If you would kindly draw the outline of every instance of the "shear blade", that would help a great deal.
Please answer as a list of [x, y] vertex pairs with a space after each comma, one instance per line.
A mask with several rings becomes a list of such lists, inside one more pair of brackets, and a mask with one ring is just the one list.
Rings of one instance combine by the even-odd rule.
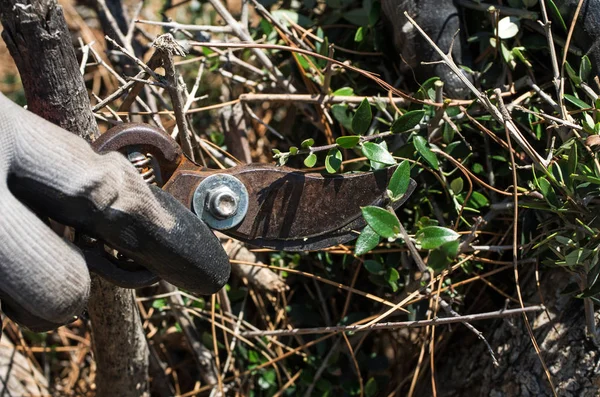
[[[246, 216], [241, 224], [224, 233], [253, 245], [280, 250], [294, 251], [317, 250], [348, 242], [358, 237], [360, 231], [366, 224], [362, 216], [361, 207], [368, 206], [384, 206], [387, 200], [387, 187], [395, 167], [373, 172], [340, 175], [323, 177], [319, 174], [308, 174], [286, 168], [265, 166], [243, 167], [237, 172], [229, 172], [243, 182], [249, 192], [249, 204]], [[393, 204], [394, 209], [400, 207], [415, 189], [416, 183], [411, 179], [408, 190], [402, 199]]]

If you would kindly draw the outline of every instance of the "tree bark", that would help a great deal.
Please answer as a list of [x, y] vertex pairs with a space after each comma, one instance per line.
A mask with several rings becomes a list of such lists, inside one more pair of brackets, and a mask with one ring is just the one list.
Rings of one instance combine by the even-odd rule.
[[[61, 7], [53, 0], [0, 0], [0, 17], [4, 30], [2, 35], [17, 66], [22, 79], [29, 110], [50, 121], [90, 141], [98, 135], [98, 129], [92, 113], [88, 96]], [[148, 350], [132, 290], [121, 289], [93, 275], [89, 307], [93, 331], [95, 356], [97, 363], [97, 396], [134, 396], [147, 395], [148, 385]]]
[[[514, 317], [487, 324], [488, 331], [484, 334], [494, 350], [500, 365], [494, 368], [486, 348], [475, 336], [458, 328], [444, 352], [436, 354], [437, 396], [452, 397], [465, 395], [502, 397], [519, 396], [553, 396], [551, 388], [540, 361], [534, 349], [522, 317]], [[560, 396], [587, 397], [598, 396], [600, 392], [600, 352], [586, 335], [583, 301], [565, 296], [561, 292], [571, 280], [567, 272], [559, 269], [547, 271], [542, 277], [540, 290], [551, 317], [541, 312], [529, 318], [543, 358], [550, 372], [556, 393]], [[522, 287], [528, 302], [540, 302], [535, 282]], [[414, 395], [429, 396], [433, 394], [428, 381], [424, 377], [420, 385], [428, 385], [422, 390], [418, 390]]]

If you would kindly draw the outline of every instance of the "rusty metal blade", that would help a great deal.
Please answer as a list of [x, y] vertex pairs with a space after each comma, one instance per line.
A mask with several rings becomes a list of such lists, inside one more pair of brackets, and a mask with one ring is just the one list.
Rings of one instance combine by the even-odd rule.
[[[247, 188], [249, 195], [248, 211], [243, 221], [235, 228], [223, 231], [227, 235], [254, 245], [273, 249], [293, 251], [316, 250], [347, 242], [359, 236], [360, 229], [365, 225], [361, 212], [361, 207], [372, 205], [381, 206], [386, 203], [386, 189], [395, 167], [373, 172], [326, 176], [314, 173], [305, 173], [285, 167], [277, 167], [270, 165], [247, 165], [224, 170], [200, 170], [190, 163], [179, 168], [163, 188], [190, 208], [193, 192], [202, 179], [216, 173], [224, 173], [232, 175], [239, 179]], [[412, 179], [408, 191], [402, 199], [394, 203], [395, 208], [401, 206], [414, 190], [416, 184]]]

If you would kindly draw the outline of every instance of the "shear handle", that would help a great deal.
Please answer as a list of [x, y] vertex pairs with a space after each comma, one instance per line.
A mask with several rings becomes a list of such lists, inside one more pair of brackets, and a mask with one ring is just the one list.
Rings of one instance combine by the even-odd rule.
[[150, 125], [141, 123], [122, 123], [110, 129], [93, 142], [92, 146], [97, 153], [103, 153], [111, 151], [117, 151], [128, 156], [128, 150], [133, 150], [153, 156], [157, 161], [163, 181], [169, 180], [184, 158], [181, 150], [177, 142], [164, 132]]

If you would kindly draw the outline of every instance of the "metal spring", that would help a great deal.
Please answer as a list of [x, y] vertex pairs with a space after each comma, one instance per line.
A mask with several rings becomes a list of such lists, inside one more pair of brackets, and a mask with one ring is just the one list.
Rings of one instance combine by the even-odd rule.
[[152, 159], [150, 154], [147, 155], [140, 152], [135, 151], [128, 154], [128, 159], [136, 168], [144, 180], [148, 184], [156, 184], [156, 178], [154, 169], [152, 164]]

